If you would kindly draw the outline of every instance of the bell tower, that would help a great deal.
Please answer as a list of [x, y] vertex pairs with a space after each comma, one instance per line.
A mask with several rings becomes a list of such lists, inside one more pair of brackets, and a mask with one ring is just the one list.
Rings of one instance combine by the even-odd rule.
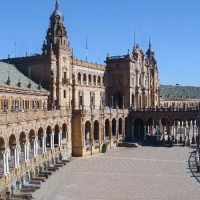
[[72, 67], [70, 63], [71, 59], [71, 49], [68, 42], [68, 38], [67, 31], [64, 25], [64, 16], [61, 12], [59, 8], [59, 5], [58, 0], [56, 0], [55, 4], [55, 8], [53, 12], [50, 16], [50, 20], [49, 27], [48, 27], [46, 35], [46, 39], [43, 44], [42, 51], [43, 55], [50, 55], [51, 58], [54, 56], [56, 58], [56, 62], [53, 63], [51, 59], [50, 64], [51, 62], [52, 80], [54, 87], [54, 97], [52, 101], [52, 104], [57, 107], [61, 108], [65, 108], [69, 106], [70, 105], [71, 91], [70, 86], [71, 88], [70, 82], [72, 75]]
[[55, 6], [55, 10], [53, 12], [50, 17], [50, 23], [47, 32], [46, 37], [46, 41], [44, 41], [42, 49], [43, 54], [48, 54], [52, 49], [55, 55], [56, 53], [57, 55], [59, 47], [61, 48], [59, 49], [63, 49], [67, 51], [71, 51], [70, 50], [68, 43], [68, 40], [67, 31], [64, 25], [63, 24], [64, 20], [64, 16], [63, 15], [60, 11], [59, 9], [59, 5], [58, 0], [56, 0]]

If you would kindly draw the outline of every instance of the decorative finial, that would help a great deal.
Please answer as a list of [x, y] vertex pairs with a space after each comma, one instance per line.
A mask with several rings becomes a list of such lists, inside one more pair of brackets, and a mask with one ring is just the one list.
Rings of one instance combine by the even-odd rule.
[[149, 49], [151, 49], [151, 41], [149, 36]]
[[59, 9], [59, 5], [58, 0], [56, 0], [55, 9], [58, 10]]

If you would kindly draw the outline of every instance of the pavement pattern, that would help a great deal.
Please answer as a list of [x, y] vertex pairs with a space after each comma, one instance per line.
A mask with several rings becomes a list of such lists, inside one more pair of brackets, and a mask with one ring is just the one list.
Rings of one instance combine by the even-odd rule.
[[[194, 150], [190, 148], [177, 146], [171, 147], [156, 147], [144, 146], [146, 147], [130, 148], [119, 147], [108, 151], [104, 154], [100, 154], [84, 158], [74, 158], [74, 160], [49, 177], [47, 182], [42, 183], [42, 188], [33, 193], [33, 197], [38, 200], [57, 200], [80, 199], [94, 200], [97, 199], [130, 199], [139, 200], [143, 199], [152, 200], [200, 200], [200, 184], [191, 171], [190, 165], [194, 173], [195, 169], [194, 164], [188, 165], [188, 160]], [[196, 173], [196, 177], [200, 177], [200, 173]]]

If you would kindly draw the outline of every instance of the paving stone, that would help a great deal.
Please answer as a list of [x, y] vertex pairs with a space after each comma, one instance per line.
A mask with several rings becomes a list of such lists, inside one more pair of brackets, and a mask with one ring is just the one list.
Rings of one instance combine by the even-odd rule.
[[46, 183], [42, 183], [42, 187], [33, 194], [33, 197], [38, 200], [47, 199], [55, 200], [80, 199], [152, 199], [159, 200], [168, 199], [179, 200], [190, 199], [195, 200], [200, 199], [200, 185], [192, 175], [188, 167], [188, 158], [192, 149], [184, 147], [143, 147], [139, 148], [116, 148], [108, 151], [104, 154], [101, 154], [85, 158], [76, 158], [51, 176]]

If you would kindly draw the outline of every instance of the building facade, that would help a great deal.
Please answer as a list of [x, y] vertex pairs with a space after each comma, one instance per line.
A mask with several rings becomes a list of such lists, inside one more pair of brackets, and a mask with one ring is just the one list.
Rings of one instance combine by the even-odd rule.
[[59, 8], [58, 0], [56, 0], [55, 8], [50, 17], [50, 22], [42, 48], [42, 54], [17, 58], [3, 59], [0, 63], [0, 125], [1, 129], [0, 136], [0, 163], [1, 167], [0, 174], [0, 191], [6, 192], [6, 187], [13, 194], [21, 189], [29, 180], [38, 178], [39, 173], [58, 163], [61, 163], [73, 156], [86, 156], [101, 153], [103, 144], [107, 144], [108, 148], [113, 148], [123, 141], [139, 139], [146, 140], [148, 135], [157, 135], [157, 140], [162, 135], [173, 135], [175, 140], [181, 133], [180, 141], [185, 140], [186, 128], [193, 133], [192, 142], [196, 142], [197, 115], [200, 99], [200, 88], [190, 88], [179, 86], [166, 86], [160, 85], [158, 67], [154, 52], [150, 40], [149, 47], [145, 54], [138, 44], [133, 46], [133, 51], [121, 56], [106, 56], [104, 65], [80, 60], [74, 57], [72, 49], [68, 41], [68, 33], [64, 25], [64, 17]]

